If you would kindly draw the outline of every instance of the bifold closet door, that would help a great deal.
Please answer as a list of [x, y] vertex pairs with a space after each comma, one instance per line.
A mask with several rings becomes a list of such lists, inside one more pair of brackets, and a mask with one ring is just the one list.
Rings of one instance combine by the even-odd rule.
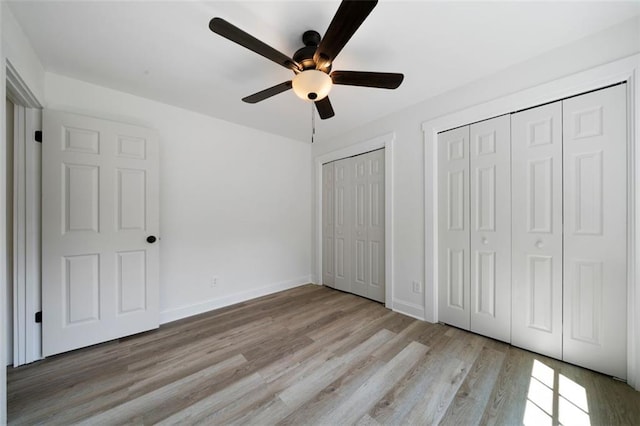
[[626, 83], [527, 110], [443, 132], [438, 137], [438, 258], [439, 320], [543, 354], [624, 379], [627, 367], [627, 287], [628, 189]]
[[564, 321], [563, 360], [621, 378], [626, 378], [627, 328], [627, 166], [626, 85], [624, 84], [563, 100], [564, 235]]
[[322, 188], [323, 207], [322, 212], [322, 239], [323, 249], [322, 274], [323, 284], [340, 290], [349, 292], [381, 302], [385, 302], [385, 235], [384, 150], [380, 149], [365, 154], [343, 159], [323, 165]]
[[439, 216], [438, 236], [439, 240], [439, 319], [446, 323], [504, 341], [509, 341], [510, 333], [511, 295], [511, 248], [510, 233], [511, 229], [510, 184], [510, 123], [507, 115], [441, 133], [438, 138]]
[[470, 238], [469, 213], [469, 125], [438, 134], [438, 203], [439, 207], [438, 222], [438, 278], [439, 283], [438, 302], [439, 308], [438, 313], [440, 321], [464, 329], [470, 329], [470, 267], [469, 256]]
[[511, 306], [511, 236], [510, 159], [510, 115], [505, 115], [470, 125], [469, 153], [470, 163], [470, 271], [471, 275], [470, 284], [470, 330], [477, 333], [507, 342], [510, 340]]
[[562, 234], [562, 101], [514, 113], [511, 118], [512, 142], [512, 275], [512, 319], [511, 344], [562, 360], [562, 253], [563, 249]]
[[351, 217], [351, 292], [358, 295], [382, 302], [385, 300], [384, 227], [384, 150], [377, 150], [351, 158]]
[[322, 262], [322, 284], [335, 288], [334, 267], [334, 174], [334, 163], [328, 163], [323, 165], [322, 170]]
[[334, 189], [335, 193], [334, 198], [334, 238], [335, 242], [334, 247], [334, 278], [335, 288], [344, 291], [351, 291], [351, 252], [350, 248], [351, 228], [351, 195], [352, 191], [351, 184], [351, 158], [334, 161]]

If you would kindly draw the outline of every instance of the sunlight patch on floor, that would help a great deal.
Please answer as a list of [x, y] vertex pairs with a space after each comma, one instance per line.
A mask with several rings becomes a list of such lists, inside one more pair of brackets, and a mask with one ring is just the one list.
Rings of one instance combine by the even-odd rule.
[[523, 424], [528, 426], [549, 425], [559, 424], [565, 426], [575, 425], [590, 426], [590, 420], [586, 389], [582, 386], [551, 368], [538, 360], [534, 359], [523, 420]]
[[564, 425], [589, 425], [590, 423], [586, 390], [583, 386], [560, 374], [559, 377], [559, 422]]

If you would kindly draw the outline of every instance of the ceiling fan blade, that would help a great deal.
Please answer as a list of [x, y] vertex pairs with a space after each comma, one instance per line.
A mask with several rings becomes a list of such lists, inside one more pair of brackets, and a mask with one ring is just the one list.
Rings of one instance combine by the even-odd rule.
[[404, 75], [399, 73], [368, 72], [350, 71], [333, 71], [330, 75], [334, 84], [341, 85], [362, 86], [367, 87], [391, 89], [396, 89], [403, 82]]
[[256, 103], [278, 94], [283, 92], [292, 88], [292, 81], [287, 81], [263, 90], [248, 96], [241, 100], [248, 103]]
[[318, 101], [315, 101], [315, 105], [321, 119], [327, 119], [333, 117], [335, 113], [330, 102], [328, 96]]
[[282, 66], [290, 69], [297, 73], [302, 70], [301, 66], [291, 58], [268, 45], [247, 33], [223, 19], [215, 16], [209, 23], [210, 30], [274, 62]]
[[317, 69], [327, 69], [332, 62], [377, 4], [377, 0], [354, 0], [343, 0], [331, 22], [314, 55], [314, 59]]

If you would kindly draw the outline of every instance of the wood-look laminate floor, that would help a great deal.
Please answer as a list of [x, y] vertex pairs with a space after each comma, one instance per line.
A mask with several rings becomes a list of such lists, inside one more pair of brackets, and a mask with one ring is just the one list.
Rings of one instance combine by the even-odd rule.
[[438, 424], [578, 424], [607, 425], [640, 424], [640, 394], [626, 384], [594, 372], [515, 348], [506, 344], [443, 325], [425, 323], [388, 310], [378, 303], [315, 285], [308, 285], [162, 326], [158, 330], [57, 356], [28, 366], [8, 370], [8, 415], [10, 424], [197, 424], [417, 424], [421, 425]]

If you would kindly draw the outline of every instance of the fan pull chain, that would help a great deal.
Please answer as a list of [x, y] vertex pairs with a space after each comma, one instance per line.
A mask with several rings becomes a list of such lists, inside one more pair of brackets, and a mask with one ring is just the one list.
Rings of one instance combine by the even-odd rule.
[[311, 104], [311, 120], [312, 124], [311, 141], [312, 145], [314, 142], [315, 130], [315, 104], [313, 101]]

